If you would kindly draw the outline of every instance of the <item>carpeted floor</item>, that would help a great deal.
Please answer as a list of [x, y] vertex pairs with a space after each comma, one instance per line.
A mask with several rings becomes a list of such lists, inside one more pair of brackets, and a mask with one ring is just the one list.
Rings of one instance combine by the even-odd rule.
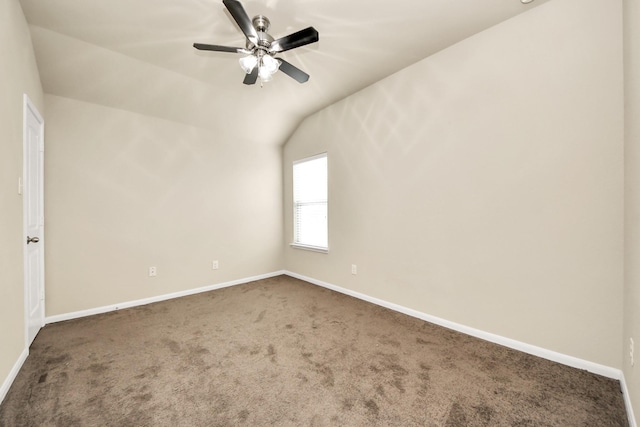
[[289, 277], [282, 276], [169, 301], [45, 326], [34, 341], [28, 358], [0, 408], [0, 426], [338, 426], [627, 426], [626, 415], [619, 382], [479, 340], [334, 292]]

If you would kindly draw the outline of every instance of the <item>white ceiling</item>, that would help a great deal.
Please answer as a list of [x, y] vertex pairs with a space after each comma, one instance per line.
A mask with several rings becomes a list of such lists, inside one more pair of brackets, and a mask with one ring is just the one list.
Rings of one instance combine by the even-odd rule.
[[257, 141], [268, 144], [282, 144], [304, 117], [450, 45], [547, 1], [537, 0], [527, 6], [516, 0], [250, 0], [242, 2], [249, 16], [264, 14], [271, 20], [270, 34], [277, 38], [310, 26], [316, 27], [320, 35], [320, 42], [283, 53], [282, 57], [311, 75], [308, 83], [300, 84], [280, 72], [263, 87], [242, 85], [244, 75], [237, 62], [239, 54], [199, 51], [191, 47], [194, 42], [243, 47], [245, 38], [220, 0], [20, 0], [29, 24], [44, 92], [211, 129], [236, 140]]

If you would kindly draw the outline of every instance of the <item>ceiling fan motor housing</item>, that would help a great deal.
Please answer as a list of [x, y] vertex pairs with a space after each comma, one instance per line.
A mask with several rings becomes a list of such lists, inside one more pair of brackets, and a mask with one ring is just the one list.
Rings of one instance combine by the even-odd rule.
[[265, 33], [269, 30], [270, 26], [270, 22], [268, 18], [266, 16], [262, 15], [257, 15], [252, 19], [252, 23], [255, 29], [259, 32], [265, 32]]
[[258, 36], [257, 46], [262, 47], [268, 50], [274, 40], [272, 36], [267, 33], [270, 27], [270, 21], [266, 16], [262, 15], [256, 15], [252, 20], [252, 26], [256, 29]]

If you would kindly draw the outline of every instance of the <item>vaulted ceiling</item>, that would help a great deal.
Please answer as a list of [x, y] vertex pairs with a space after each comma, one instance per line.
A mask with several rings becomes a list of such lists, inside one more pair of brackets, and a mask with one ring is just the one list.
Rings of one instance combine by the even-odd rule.
[[244, 74], [238, 64], [239, 54], [199, 51], [191, 47], [194, 42], [243, 47], [244, 37], [221, 0], [20, 0], [29, 24], [44, 92], [56, 95], [211, 129], [235, 139], [270, 144], [282, 144], [304, 117], [448, 46], [550, 0], [538, 0], [526, 5], [517, 0], [250, 0], [242, 2], [249, 16], [266, 15], [271, 21], [270, 35], [278, 38], [311, 25], [320, 33], [320, 42], [283, 53], [281, 57], [312, 75], [308, 83], [300, 84], [280, 72], [262, 87], [242, 85]]

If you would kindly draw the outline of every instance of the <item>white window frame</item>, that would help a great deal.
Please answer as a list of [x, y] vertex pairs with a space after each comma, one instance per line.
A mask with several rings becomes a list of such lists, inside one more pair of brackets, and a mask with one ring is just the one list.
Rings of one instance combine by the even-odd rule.
[[[326, 152], [294, 161], [292, 167], [292, 198], [293, 220], [293, 241], [290, 245], [291, 247], [301, 249], [324, 253], [328, 253], [329, 249], [328, 240], [328, 198], [329, 200], [328, 191], [328, 167], [329, 169], [328, 160], [328, 156]], [[327, 160], [327, 179], [326, 186], [327, 184], [326, 211], [327, 244], [326, 246], [318, 246], [296, 241], [298, 232], [296, 227], [298, 222], [297, 213], [298, 211], [296, 203], [295, 180], [295, 167], [300, 164], [319, 159], [326, 158]]]

